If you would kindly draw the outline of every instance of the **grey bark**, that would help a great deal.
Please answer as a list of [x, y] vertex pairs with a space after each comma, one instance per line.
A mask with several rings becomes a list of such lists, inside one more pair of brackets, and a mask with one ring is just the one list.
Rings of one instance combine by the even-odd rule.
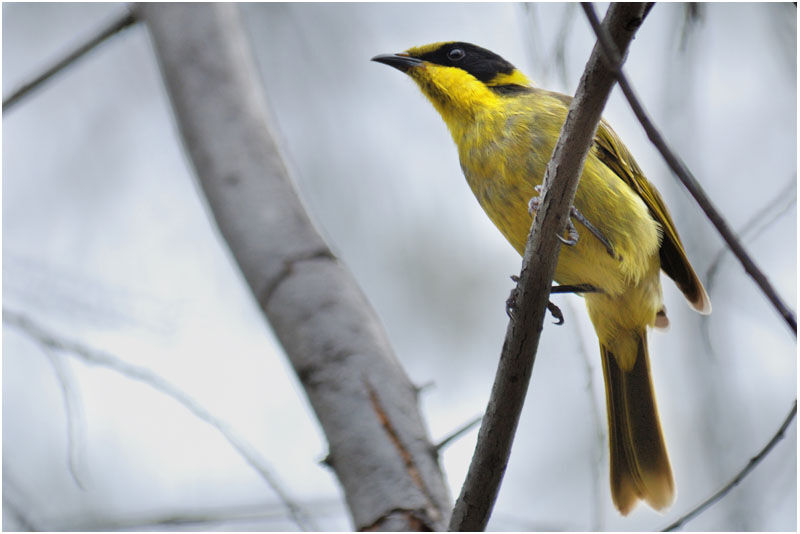
[[447, 525], [450, 501], [438, 462], [417, 405], [416, 392], [394, 355], [381, 324], [349, 272], [336, 260], [312, 224], [297, 195], [272, 132], [271, 116], [236, 6], [227, 4], [153, 4], [142, 4], [136, 9], [149, 28], [182, 138], [215, 221], [253, 293], [287, 353], [327, 437], [330, 449], [326, 463], [333, 468], [342, 486], [356, 529], [441, 530]]

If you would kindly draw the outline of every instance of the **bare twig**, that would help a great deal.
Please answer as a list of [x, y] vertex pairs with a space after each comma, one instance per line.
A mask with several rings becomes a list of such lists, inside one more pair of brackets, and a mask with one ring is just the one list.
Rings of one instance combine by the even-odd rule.
[[745, 478], [771, 451], [775, 446], [783, 437], [786, 430], [796, 416], [797, 410], [797, 400], [795, 399], [794, 404], [791, 410], [784, 420], [782, 424], [772, 438], [756, 456], [752, 457], [748, 463], [730, 482], [692, 510], [662, 530], [666, 532], [677, 530], [683, 525], [720, 500]]
[[574, 4], [566, 2], [563, 6], [562, 18], [559, 26], [559, 30], [556, 36], [553, 54], [554, 58], [554, 62], [557, 67], [560, 81], [565, 87], [569, 85], [566, 55], [567, 43], [567, 39], [571, 33], [571, 28], [576, 18], [574, 8]]
[[[741, 225], [741, 229], [738, 233], [740, 239], [745, 240], [758, 235], [770, 226], [797, 202], [796, 190], [797, 186], [797, 178], [796, 173], [778, 193], [751, 216], [745, 223]], [[722, 247], [712, 260], [706, 272], [705, 285], [708, 291], [712, 293], [717, 273], [722, 261], [730, 250], [728, 247]]]
[[65, 339], [55, 334], [21, 313], [3, 308], [2, 313], [3, 323], [17, 328], [33, 338], [44, 347], [57, 351], [61, 351], [76, 357], [89, 364], [102, 366], [113, 370], [130, 378], [144, 383], [176, 400], [197, 417], [214, 427], [261, 476], [276, 494], [286, 507], [290, 515], [301, 529], [314, 531], [318, 530], [302, 507], [295, 502], [282, 487], [273, 474], [268, 464], [252, 446], [237, 434], [233, 428], [224, 420], [213, 415], [190, 396], [154, 372], [146, 368], [128, 363], [107, 352], [91, 349], [77, 342]]
[[[777, 194], [743, 224], [738, 234], [741, 240], [748, 240], [759, 235], [783, 216], [797, 201], [796, 192], [796, 174]], [[728, 247], [723, 246], [714, 257], [709, 266], [704, 277], [705, 285], [709, 294], [713, 295], [719, 269], [723, 264], [722, 260], [727, 257]], [[704, 343], [711, 358], [716, 359], [716, 353], [711, 338], [711, 321], [702, 321], [701, 330]]]
[[[248, 530], [255, 526], [263, 530], [275, 530], [276, 525], [280, 530], [287, 522], [286, 507], [281, 503], [272, 503], [268, 502], [235, 506], [217, 507], [204, 507], [200, 510], [178, 510], [158, 514], [138, 513], [105, 517], [94, 514], [88, 518], [85, 514], [63, 517], [56, 519], [60, 531], [168, 531], [188, 529], [208, 531], [221, 529], [226, 530], [236, 528], [230, 523], [246, 523]], [[341, 517], [347, 513], [341, 501], [330, 499], [303, 501], [302, 506], [318, 519], [334, 516]]]
[[3, 515], [8, 514], [8, 519], [12, 518], [16, 521], [17, 525], [13, 525], [13, 522], [4, 517], [3, 524], [3, 531], [9, 531], [16, 527], [18, 531], [39, 532], [50, 530], [46, 528], [36, 519], [29, 517], [27, 504], [32, 501], [17, 481], [13, 473], [13, 466], [7, 465], [4, 466], [2, 478], [2, 501]]
[[591, 4], [583, 3], [582, 7], [603, 49], [604, 54], [615, 67], [611, 69], [633, 111], [646, 132], [648, 137], [661, 154], [665, 161], [687, 189], [726, 242], [742, 265], [796, 336], [797, 332], [796, 314], [785, 303], [764, 274], [745, 250], [732, 230], [686, 165], [669, 147], [661, 134], [650, 119], [633, 90], [621, 67], [619, 60], [619, 53], [607, 34], [601, 27]]
[[705, 4], [692, 2], [684, 4], [683, 9], [684, 16], [680, 30], [679, 47], [680, 52], [685, 53], [693, 35], [695, 35], [699, 27], [704, 21], [706, 10]]
[[68, 464], [71, 475], [77, 486], [82, 490], [86, 489], [82, 473], [83, 457], [82, 453], [84, 449], [82, 443], [84, 421], [82, 415], [80, 399], [74, 387], [74, 379], [65, 364], [64, 360], [56, 355], [49, 346], [39, 342], [38, 338], [33, 339], [38, 342], [45, 353], [54, 370], [62, 391], [67, 423], [68, 453]]
[[[455, 506], [450, 524], [450, 530], [476, 531], [485, 529], [507, 465], [511, 447], [530, 379], [560, 246], [557, 236], [565, 230], [568, 211], [573, 201], [581, 171], [603, 109], [615, 81], [605, 65], [600, 49], [596, 44], [585, 69], [545, 175], [543, 185], [543, 199], [534, 219], [523, 258], [523, 264], [514, 307], [514, 315], [509, 324], [488, 406], [479, 433], [475, 452], [464, 484]], [[603, 23], [615, 37], [621, 50], [625, 50], [642, 21], [647, 6], [641, 3], [611, 4]]]
[[[4, 514], [7, 513], [16, 520], [20, 531], [27, 531], [31, 532], [40, 531], [30, 520], [22, 509], [13, 502], [8, 499], [4, 489], [3, 496], [3, 508]], [[9, 531], [15, 530], [12, 522], [8, 522], [4, 517], [4, 530]]]
[[[543, 34], [541, 21], [537, 9], [537, 5], [533, 3], [522, 3], [521, 6], [524, 12], [524, 16], [529, 20], [530, 26], [525, 35], [529, 41], [526, 51], [535, 57], [529, 62], [536, 67], [545, 79], [549, 78], [552, 71], [556, 72], [559, 81], [564, 87], [569, 85], [566, 61], [566, 46], [567, 40], [570, 35], [570, 30], [576, 18], [573, 4], [569, 3], [563, 4], [558, 30], [551, 45], [547, 46], [539, 37]], [[552, 24], [552, 21], [545, 21], [546, 24]]]
[[454, 441], [464, 435], [481, 422], [483, 416], [478, 416], [463, 425], [454, 431], [435, 445], [435, 451], [440, 452]]
[[114, 19], [101, 29], [94, 35], [71, 50], [60, 59], [41, 73], [21, 85], [8, 96], [3, 99], [3, 114], [19, 101], [52, 77], [115, 34], [132, 25], [137, 21], [133, 12], [126, 8], [125, 12]]

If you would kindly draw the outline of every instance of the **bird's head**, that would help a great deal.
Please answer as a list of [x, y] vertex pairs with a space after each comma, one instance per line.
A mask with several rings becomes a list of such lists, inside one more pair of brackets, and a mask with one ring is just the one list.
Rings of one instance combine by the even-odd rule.
[[371, 60], [391, 66], [405, 73], [411, 77], [448, 123], [454, 115], [470, 114], [478, 110], [500, 104], [500, 99], [504, 96], [527, 91], [532, 87], [527, 77], [502, 57], [484, 48], [466, 42], [440, 42], [412, 48], [400, 53], [374, 56]]

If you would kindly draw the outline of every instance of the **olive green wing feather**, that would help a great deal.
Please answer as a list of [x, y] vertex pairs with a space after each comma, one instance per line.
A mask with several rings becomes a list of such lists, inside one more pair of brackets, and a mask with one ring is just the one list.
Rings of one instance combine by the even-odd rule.
[[662, 270], [674, 280], [692, 306], [701, 313], [708, 314], [711, 310], [710, 300], [702, 284], [691, 266], [672, 219], [658, 191], [648, 181], [630, 153], [613, 130], [605, 121], [601, 121], [595, 136], [594, 152], [596, 157], [618, 176], [640, 196], [650, 210], [651, 214], [661, 227], [663, 232], [663, 237], [659, 252]]

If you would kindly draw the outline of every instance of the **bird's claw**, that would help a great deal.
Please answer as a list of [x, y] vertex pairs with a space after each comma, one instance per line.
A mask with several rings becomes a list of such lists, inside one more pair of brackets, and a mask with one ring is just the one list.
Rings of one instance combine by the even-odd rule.
[[[575, 206], [571, 206], [566, 228], [568, 237], [560, 235], [557, 236], [560, 241], [566, 245], [571, 246], [576, 245], [579, 239], [579, 235], [575, 226], [572, 220], [573, 217], [587, 228], [604, 246], [609, 255], [616, 258], [616, 254], [613, 247], [609, 241], [600, 230], [595, 227]], [[528, 206], [528, 211], [531, 216], [539, 208], [541, 201], [541, 196], [536, 196], [530, 199]], [[542, 191], [542, 185], [537, 185], [534, 190], [540, 195]]]
[[[568, 246], [573, 246], [577, 244], [579, 237], [579, 235], [570, 217], [569, 219], [568, 217], [566, 229], [569, 237], [567, 239], [561, 235], [557, 235], [558, 239], [564, 244]], [[577, 212], [576, 208], [572, 207], [571, 211], [573, 210]]]
[[550, 301], [548, 301], [547, 306], [548, 311], [552, 314], [555, 319], [554, 324], [558, 325], [562, 325], [564, 322], [564, 318], [563, 314], [560, 309], [560, 308]]
[[[604, 246], [609, 255], [613, 258], [617, 256], [613, 247], [609, 241], [600, 230], [595, 227], [575, 206], [572, 206], [570, 212], [571, 216], [573, 217], [586, 227]], [[568, 223], [568, 228], [571, 227], [574, 231], [574, 226], [570, 220]]]
[[[516, 301], [519, 290], [518, 285], [515, 285], [506, 301], [506, 312], [509, 318], [513, 320], [515, 319]], [[559, 307], [550, 301], [547, 301], [547, 309], [553, 316], [557, 320], [553, 323], [561, 326], [564, 322], [564, 317]], [[592, 286], [586, 285], [582, 285], [578, 286], [554, 286], [554, 288], [560, 287], [569, 288], [572, 290], [580, 290], [585, 289], [590, 292], [595, 290]], [[515, 275], [511, 275], [511, 280], [517, 284], [519, 283], [519, 277]], [[563, 291], [554, 291], [557, 293]]]

